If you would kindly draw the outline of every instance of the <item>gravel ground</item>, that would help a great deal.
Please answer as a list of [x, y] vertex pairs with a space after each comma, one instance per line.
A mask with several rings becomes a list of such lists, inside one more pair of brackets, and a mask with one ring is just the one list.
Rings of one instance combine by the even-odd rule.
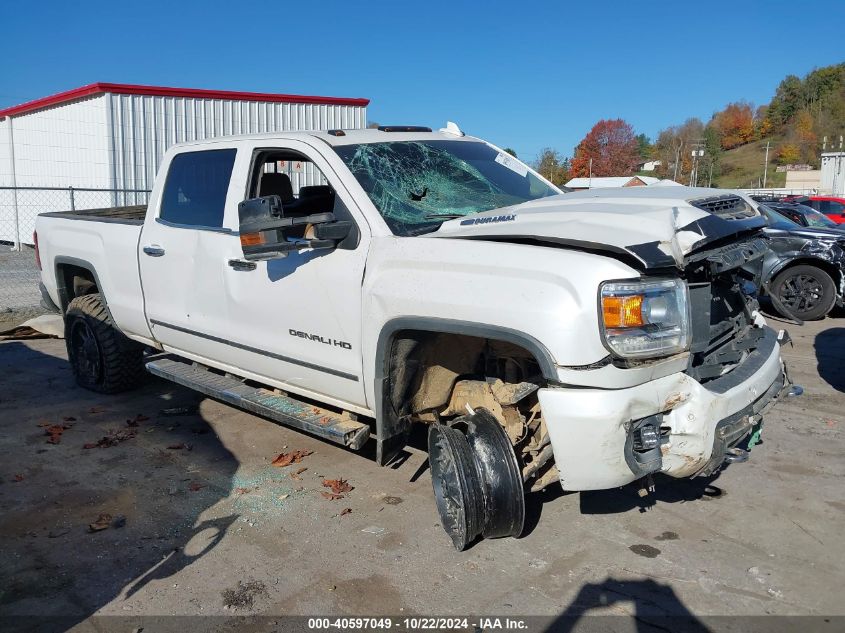
[[[577, 623], [581, 628], [600, 621], [602, 630], [677, 630], [660, 618], [682, 614], [701, 619], [688, 630], [771, 630], [777, 627], [841, 631], [845, 610], [841, 589], [845, 583], [843, 426], [845, 422], [845, 319], [829, 319], [800, 327], [788, 326], [796, 345], [784, 350], [794, 380], [806, 388], [805, 396], [779, 404], [767, 418], [762, 444], [754, 448], [749, 463], [730, 465], [717, 479], [678, 481], [657, 477], [655, 494], [641, 500], [632, 487], [591, 494], [548, 493], [530, 498], [526, 533], [521, 539], [481, 541], [463, 553], [454, 551], [438, 523], [424, 451], [411, 448], [407, 460], [393, 468], [377, 468], [370, 452], [358, 455], [158, 380], [122, 396], [102, 396], [74, 387], [59, 339], [0, 343], [0, 628], [39, 630], [279, 630], [284, 615], [449, 615], [546, 616], [533, 630], [543, 630], [554, 618], [586, 615], [636, 615], [636, 624], [592, 617]], [[338, 501], [322, 497], [322, 478], [345, 478], [355, 488]], [[314, 451], [300, 463], [283, 469], [270, 465], [276, 454], [296, 449]], [[833, 621], [742, 618], [748, 616], [841, 616]], [[66, 426], [56, 443], [48, 443], [47, 424]], [[186, 415], [165, 415], [164, 408], [198, 406]], [[106, 529], [89, 531], [98, 520]], [[153, 618], [178, 614], [195, 618]]]
[[24, 245], [22, 251], [13, 251], [7, 243], [0, 243], [0, 329], [5, 329], [12, 327], [25, 320], [44, 312], [40, 305], [41, 296], [38, 287], [40, 273], [35, 263], [33, 248]]

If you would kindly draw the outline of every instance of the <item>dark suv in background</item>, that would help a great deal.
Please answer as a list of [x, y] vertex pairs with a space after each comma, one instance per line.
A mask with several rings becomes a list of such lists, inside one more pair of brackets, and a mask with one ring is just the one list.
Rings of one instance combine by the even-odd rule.
[[[770, 298], [776, 310], [786, 317], [802, 320], [814, 320], [823, 318], [837, 305], [842, 306], [845, 280], [845, 230], [827, 225], [821, 226], [815, 223], [823, 223], [812, 209], [799, 209], [800, 205], [775, 201], [760, 203], [759, 209], [767, 218], [768, 226], [763, 230], [769, 241], [770, 250], [765, 256], [763, 266], [763, 294]], [[798, 223], [792, 219], [793, 214], [804, 223]]]

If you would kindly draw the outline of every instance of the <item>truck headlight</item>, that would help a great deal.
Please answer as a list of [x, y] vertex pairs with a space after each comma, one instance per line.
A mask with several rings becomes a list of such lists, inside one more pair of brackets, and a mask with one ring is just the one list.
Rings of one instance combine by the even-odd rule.
[[639, 280], [604, 282], [600, 289], [600, 301], [602, 314], [601, 327], [603, 339], [609, 350], [621, 357], [638, 358], [671, 355], [688, 349], [690, 324], [688, 293], [687, 285], [681, 279], [662, 279], [658, 280]]

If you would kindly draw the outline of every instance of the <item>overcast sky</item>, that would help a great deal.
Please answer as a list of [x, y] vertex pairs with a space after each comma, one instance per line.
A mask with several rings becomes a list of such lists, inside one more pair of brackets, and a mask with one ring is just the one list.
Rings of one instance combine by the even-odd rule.
[[729, 101], [743, 99], [759, 104], [768, 102], [780, 80], [787, 74], [803, 75], [816, 67], [845, 61], [845, 0], [697, 2], [473, 2], [463, 1], [373, 2], [296, 1], [236, 2], [232, 1], [62, 2], [40, 1], [7, 6], [0, 21], [0, 108], [98, 81], [218, 89], [371, 98], [368, 119], [382, 123], [442, 126], [447, 119], [456, 121], [465, 131], [514, 148], [523, 159], [532, 160], [544, 145], [567, 154], [598, 119], [622, 117], [653, 138], [662, 127], [696, 116], [705, 120]]

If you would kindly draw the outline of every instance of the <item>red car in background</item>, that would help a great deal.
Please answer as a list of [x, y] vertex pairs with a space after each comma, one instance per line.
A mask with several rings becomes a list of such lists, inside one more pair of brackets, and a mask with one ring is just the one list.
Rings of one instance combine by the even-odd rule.
[[845, 224], [845, 198], [830, 196], [813, 196], [809, 197], [797, 196], [790, 196], [784, 199], [787, 201], [796, 202], [809, 206], [822, 213], [838, 224]]

